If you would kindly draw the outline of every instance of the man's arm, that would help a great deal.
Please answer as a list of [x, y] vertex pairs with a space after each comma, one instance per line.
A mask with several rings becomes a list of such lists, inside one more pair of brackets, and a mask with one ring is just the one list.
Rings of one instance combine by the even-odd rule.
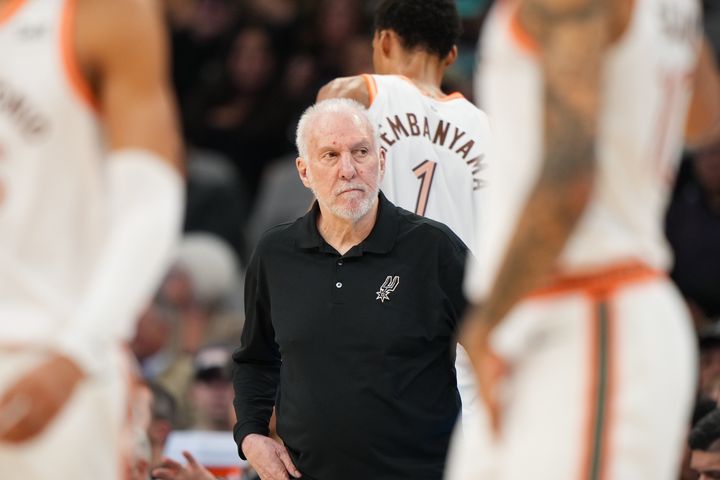
[[336, 78], [325, 85], [319, 90], [316, 100], [318, 102], [332, 98], [348, 98], [356, 101], [368, 108], [371, 103], [370, 95], [364, 75], [356, 75], [358, 76]]
[[136, 318], [156, 288], [167, 268], [179, 233], [182, 218], [183, 184], [179, 169], [179, 138], [168, 78], [166, 34], [158, 6], [150, 0], [79, 0], [76, 22], [76, 48], [78, 61], [94, 88], [99, 103], [100, 115], [109, 150], [105, 166], [106, 187], [110, 210], [107, 236], [88, 282], [88, 287], [63, 336], [57, 341], [60, 350], [69, 355], [87, 371], [91, 371], [110, 343], [129, 338], [134, 331]]
[[0, 400], [0, 440], [20, 442], [31, 438], [44, 429], [65, 403], [83, 376], [101, 368], [108, 355], [106, 350], [132, 333], [135, 319], [159, 281], [169, 260], [179, 230], [182, 213], [182, 179], [178, 172], [179, 142], [166, 74], [166, 51], [160, 13], [151, 0], [78, 0], [73, 26], [73, 46], [82, 71], [93, 87], [107, 142], [112, 150], [106, 162], [105, 181], [110, 205], [108, 234], [87, 284], [87, 289], [60, 335], [53, 340], [55, 353], [21, 378]]
[[537, 41], [539, 59], [544, 81], [544, 138], [543, 163], [539, 177], [522, 211], [494, 283], [485, 302], [471, 311], [464, 323], [460, 340], [467, 351], [477, 375], [480, 392], [488, 408], [493, 426], [497, 429], [499, 420], [497, 386], [505, 371], [505, 364], [490, 349], [488, 343], [490, 333], [520, 299], [543, 281], [551, 272], [560, 253], [589, 201], [595, 176], [595, 150], [601, 70], [605, 50], [611, 38], [611, 14], [608, 0], [525, 0], [519, 9], [520, 21]]
[[692, 150], [701, 150], [720, 141], [720, 76], [713, 48], [709, 41], [705, 38], [697, 67], [693, 79], [693, 94], [688, 115], [685, 132], [686, 142], [687, 147]]
[[268, 437], [270, 420], [275, 403], [280, 374], [281, 358], [270, 316], [270, 304], [261, 259], [262, 243], [251, 260], [246, 276], [245, 285], [245, 318], [240, 347], [233, 354], [233, 384], [235, 395], [233, 402], [237, 421], [233, 431], [240, 457], [247, 460], [264, 480], [285, 479], [290, 475], [297, 478], [301, 475], [290, 458], [286, 448], [278, 442]]
[[482, 318], [492, 326], [501, 320], [521, 297], [537, 286], [552, 270], [557, 258], [589, 201], [595, 176], [595, 150], [601, 69], [605, 50], [609, 42], [609, 9], [607, 0], [526, 0], [519, 11], [520, 19], [534, 35], [540, 47], [539, 58], [545, 83], [544, 98], [544, 149], [541, 173], [523, 209], [491, 292], [483, 306]]

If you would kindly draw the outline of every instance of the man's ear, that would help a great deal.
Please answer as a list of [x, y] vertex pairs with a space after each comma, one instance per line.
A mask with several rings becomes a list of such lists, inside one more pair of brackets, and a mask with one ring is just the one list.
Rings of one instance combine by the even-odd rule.
[[386, 151], [385, 149], [381, 147], [379, 153], [379, 160], [380, 180], [382, 180], [384, 176], [386, 164]]
[[296, 157], [296, 167], [300, 178], [304, 186], [311, 189], [308, 175], [307, 167], [307, 162], [301, 157]]
[[446, 68], [450, 66], [456, 61], [458, 54], [458, 49], [456, 45], [453, 45], [452, 49], [451, 50], [446, 56], [443, 61], [444, 64]]
[[378, 46], [384, 57], [389, 58], [393, 49], [393, 43], [396, 41], [394, 32], [390, 30], [384, 29], [376, 32]]

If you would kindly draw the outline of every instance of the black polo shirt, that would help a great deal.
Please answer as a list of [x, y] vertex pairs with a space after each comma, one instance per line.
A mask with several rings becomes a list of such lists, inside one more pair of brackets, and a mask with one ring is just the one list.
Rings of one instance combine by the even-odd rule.
[[245, 288], [246, 319], [240, 348], [234, 353], [235, 408], [238, 420], [234, 432], [238, 446], [249, 433], [266, 433], [273, 404], [277, 409], [277, 430], [304, 479], [328, 480], [441, 479], [450, 436], [460, 408], [454, 365], [456, 327], [465, 305], [461, 287], [467, 248], [446, 226], [394, 206], [381, 195], [376, 225], [366, 239], [342, 256], [322, 238], [317, 229], [318, 205], [298, 221], [273, 228], [261, 239], [247, 272]]

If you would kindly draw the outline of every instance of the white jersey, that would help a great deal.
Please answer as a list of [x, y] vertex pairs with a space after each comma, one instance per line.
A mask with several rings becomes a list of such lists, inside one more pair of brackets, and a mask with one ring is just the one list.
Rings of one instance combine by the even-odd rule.
[[406, 77], [395, 75], [365, 75], [371, 102], [369, 112], [377, 127], [381, 146], [386, 152], [386, 172], [380, 187], [389, 200], [406, 209], [445, 224], [465, 242], [474, 254], [474, 236], [477, 225], [484, 170], [490, 138], [490, 131], [487, 117], [458, 92], [437, 100], [425, 94]]
[[18, 0], [4, 3], [0, 13], [0, 338], [4, 342], [39, 342], [61, 330], [85, 287], [105, 234], [107, 208], [101, 175], [104, 153], [98, 117], [92, 106], [88, 88], [82, 81], [73, 53], [72, 16], [74, 3], [66, 0]]
[[[640, 261], [653, 268], [666, 269], [671, 259], [663, 233], [662, 221], [671, 182], [682, 145], [682, 135], [690, 93], [688, 80], [695, 67], [701, 39], [699, 2], [684, 0], [634, 0], [632, 19], [622, 37], [608, 50], [603, 72], [601, 107], [597, 145], [598, 163], [597, 177], [591, 201], [559, 258], [559, 268], [570, 273], [599, 268], [603, 265], [631, 260]], [[543, 88], [540, 67], [535, 54], [515, 17], [517, 1], [505, 0], [496, 3], [484, 29], [477, 87], [482, 106], [493, 121], [497, 157], [487, 172], [487, 203], [490, 207], [479, 234], [484, 247], [479, 259], [483, 269], [471, 276], [469, 288], [475, 298], [484, 296], [497, 271], [510, 236], [541, 167]]]

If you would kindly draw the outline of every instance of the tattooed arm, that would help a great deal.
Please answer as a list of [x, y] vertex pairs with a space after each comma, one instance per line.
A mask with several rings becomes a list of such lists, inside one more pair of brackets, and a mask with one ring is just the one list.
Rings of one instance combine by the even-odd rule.
[[544, 142], [543, 165], [539, 178], [520, 216], [493, 287], [485, 303], [471, 316], [485, 324], [484, 329], [492, 329], [521, 297], [537, 286], [550, 272], [590, 198], [595, 174], [595, 142], [600, 95], [599, 90], [604, 53], [612, 35], [612, 0], [525, 0], [519, 9], [519, 20], [537, 42], [544, 81]]
[[595, 176], [595, 148], [600, 98], [600, 81], [605, 49], [616, 34], [614, 5], [626, 5], [629, 0], [524, 0], [518, 13], [520, 22], [536, 40], [539, 48], [539, 60], [544, 80], [544, 136], [543, 165], [538, 179], [521, 213], [493, 286], [484, 304], [472, 310], [464, 323], [460, 339], [468, 353], [476, 373], [481, 397], [485, 402], [491, 423], [496, 430], [499, 425], [499, 383], [505, 372], [505, 365], [489, 346], [489, 334], [516, 303], [526, 294], [541, 283], [552, 270], [560, 253], [589, 201]]

